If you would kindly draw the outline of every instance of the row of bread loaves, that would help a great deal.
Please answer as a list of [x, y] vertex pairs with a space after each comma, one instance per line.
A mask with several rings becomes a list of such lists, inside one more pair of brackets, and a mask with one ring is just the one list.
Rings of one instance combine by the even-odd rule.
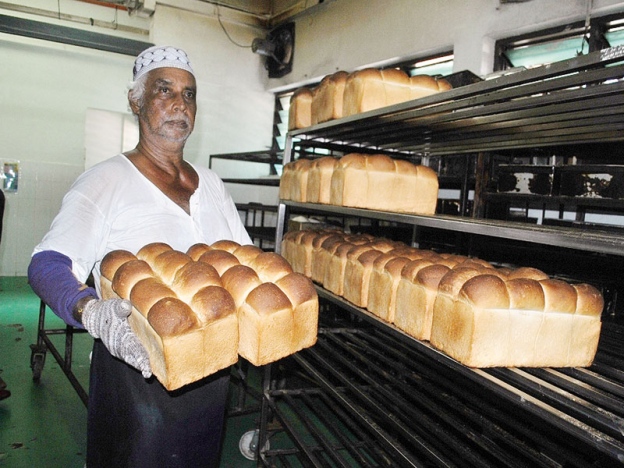
[[398, 69], [378, 69], [368, 68], [350, 73], [339, 71], [324, 77], [316, 87], [303, 87], [296, 90], [291, 97], [289, 112], [289, 130], [299, 129], [325, 122], [420, 98], [451, 89], [450, 83], [443, 79], [436, 79], [427, 75], [410, 76]]
[[287, 163], [284, 167], [280, 182], [279, 195], [281, 199], [305, 203], [317, 203], [404, 213], [430, 215], [436, 212], [439, 185], [436, 172], [428, 167], [380, 154], [372, 155], [353, 153], [339, 158], [327, 156], [312, 160], [303, 158]]
[[211, 245], [195, 244], [186, 253], [175, 250], [165, 243], [155, 243], [144, 246], [136, 255], [124, 250], [116, 250], [108, 253], [101, 262], [101, 290], [104, 298], [120, 297], [132, 301], [133, 311], [129, 319], [132, 328], [147, 349], [153, 373], [168, 390], [177, 389], [235, 363], [240, 355], [256, 366], [272, 362], [314, 344], [316, 340], [318, 316], [318, 298], [310, 280], [301, 274], [295, 273], [283, 257], [273, 252], [265, 252], [253, 245], [240, 245], [232, 241], [220, 241]]
[[295, 270], [306, 275], [329, 291], [342, 297], [417, 339], [430, 341], [433, 346], [466, 365], [474, 367], [513, 366], [538, 367], [585, 367], [592, 364], [597, 348], [601, 325], [601, 315], [604, 303], [601, 293], [589, 284], [574, 284], [555, 279], [534, 268], [498, 268], [480, 259], [413, 248], [403, 243], [361, 235], [348, 234], [335, 230], [289, 231], [283, 238], [282, 251]]

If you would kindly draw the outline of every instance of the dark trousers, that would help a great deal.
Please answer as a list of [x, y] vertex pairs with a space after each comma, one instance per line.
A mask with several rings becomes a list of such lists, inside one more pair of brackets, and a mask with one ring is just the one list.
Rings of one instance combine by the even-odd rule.
[[168, 392], [154, 377], [145, 380], [140, 373], [121, 361], [111, 356], [101, 341], [96, 339], [92, 357], [89, 394], [88, 419], [87, 468], [110, 467], [154, 468], [159, 467], [210, 468], [218, 466], [229, 382], [229, 368], [216, 374], [172, 392]]

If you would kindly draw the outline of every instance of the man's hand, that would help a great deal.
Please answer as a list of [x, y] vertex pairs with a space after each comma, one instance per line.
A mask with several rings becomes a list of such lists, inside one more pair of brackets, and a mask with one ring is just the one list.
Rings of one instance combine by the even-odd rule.
[[82, 316], [82, 322], [86, 330], [95, 338], [101, 340], [112, 355], [124, 361], [141, 372], [144, 378], [149, 378], [152, 374], [147, 352], [130, 327], [128, 318], [132, 310], [131, 302], [120, 299], [98, 300], [94, 299], [85, 304]]

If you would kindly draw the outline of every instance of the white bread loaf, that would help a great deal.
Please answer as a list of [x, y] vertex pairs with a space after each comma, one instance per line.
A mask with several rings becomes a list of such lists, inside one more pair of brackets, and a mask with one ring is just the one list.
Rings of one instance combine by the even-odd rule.
[[434, 302], [437, 296], [439, 283], [446, 274], [452, 269], [464, 269], [476, 270], [494, 268], [490, 263], [477, 258], [471, 258], [459, 255], [439, 254], [429, 251], [420, 250], [421, 258], [414, 260], [406, 265], [401, 272], [401, 278], [397, 287], [396, 297], [395, 326], [417, 339], [426, 340], [430, 339], [432, 323]]
[[318, 230], [310, 230], [290, 231], [285, 234], [284, 239], [282, 254], [291, 265], [295, 272], [301, 273], [312, 279], [312, 260], [323, 240], [330, 236], [335, 235], [344, 236], [341, 231], [333, 229], [320, 229]]
[[322, 230], [316, 231], [313, 230], [309, 231], [305, 231], [303, 235], [299, 238], [299, 242], [295, 250], [295, 257], [294, 264], [296, 268], [293, 266], [294, 271], [301, 273], [308, 277], [312, 278], [312, 265], [315, 253], [315, 243], [329, 236], [338, 232], [337, 230]]
[[280, 179], [279, 195], [282, 200], [289, 200], [297, 202], [307, 202], [307, 181], [310, 168], [313, 160], [301, 158], [284, 165], [282, 175]]
[[343, 116], [349, 116], [427, 96], [432, 94], [451, 89], [450, 83], [442, 79], [438, 80], [426, 75], [421, 75], [410, 77], [404, 72], [397, 69], [386, 69], [382, 70], [372, 69], [365, 69], [350, 73], [346, 81], [343, 98]]
[[[129, 319], [131, 326], [148, 351], [154, 375], [170, 391], [211, 374], [236, 362], [239, 354], [255, 365], [262, 365], [312, 345], [316, 341], [318, 314], [318, 299], [310, 280], [294, 275], [288, 262], [276, 253], [265, 252], [253, 245], [243, 245], [230, 241], [220, 241], [210, 245], [196, 244], [183, 254], [162, 243], [149, 244], [135, 254], [120, 250], [107, 253], [101, 264], [101, 285], [104, 298], [120, 297], [132, 301], [133, 311]], [[267, 341], [265, 329], [280, 329]], [[239, 341], [239, 330], [244, 327], [246, 342]]]
[[425, 166], [416, 165], [407, 161], [393, 159], [385, 155], [368, 155], [353, 153], [343, 157], [337, 162], [332, 175], [330, 195], [330, 204], [341, 206], [418, 214], [434, 214], [436, 209], [438, 193], [438, 180], [436, 172]]
[[280, 178], [279, 189], [279, 198], [282, 200], [292, 200], [292, 188], [295, 183], [294, 179], [295, 175], [293, 160], [283, 166], [282, 173]]
[[378, 239], [348, 253], [344, 276], [343, 295], [344, 298], [359, 307], [366, 308], [368, 304], [370, 278], [374, 262], [377, 257], [398, 247], [402, 243]]
[[410, 89], [411, 91], [409, 100], [412, 100], [424, 97], [443, 91], [449, 90], [452, 88], [449, 82], [443, 79], [439, 79], [437, 80], [427, 75], [416, 75], [411, 77], [410, 78]]
[[332, 175], [338, 161], [337, 158], [328, 156], [313, 160], [309, 172], [307, 183], [307, 202], [311, 203], [330, 204], [330, 199], [331, 183]]
[[302, 349], [312, 346], [316, 343], [318, 324], [318, 299], [316, 291], [308, 278], [301, 274], [293, 272], [278, 279], [275, 284], [284, 292], [291, 302], [293, 309], [294, 323], [291, 352], [296, 352]]
[[429, 341], [433, 311], [433, 303], [435, 299], [439, 282], [444, 275], [449, 271], [449, 267], [441, 264], [435, 264], [425, 258], [411, 261], [401, 270], [401, 278], [397, 287], [396, 298], [395, 318], [394, 322], [395, 326], [416, 339]]
[[385, 106], [393, 105], [408, 101], [411, 99], [410, 77], [406, 73], [397, 69], [391, 68], [381, 70], [381, 77], [383, 82], [385, 95]]
[[296, 90], [290, 98], [289, 113], [288, 130], [294, 130], [309, 127], [311, 124], [311, 107], [313, 95], [312, 90], [306, 87], [303, 87]]
[[[238, 314], [239, 333], [238, 354], [256, 366], [264, 365], [282, 358], [314, 344], [316, 340], [318, 324], [318, 298], [310, 280], [305, 277], [294, 274], [291, 266], [283, 256], [273, 252], [265, 252], [254, 246], [240, 246], [230, 241], [226, 243], [221, 241], [211, 245], [212, 249], [205, 252], [199, 257], [199, 262], [208, 262], [219, 272], [224, 286], [232, 295]], [[214, 247], [222, 247], [228, 250], [214, 250]], [[287, 280], [293, 275], [297, 280]]]
[[273, 283], [262, 283], [249, 293], [238, 310], [241, 326], [239, 331], [240, 335], [239, 354], [254, 365], [262, 365], [279, 359], [292, 353], [292, 339], [294, 332], [294, 316], [291, 302], [281, 289]]
[[[504, 366], [509, 367], [585, 367], [592, 364], [596, 351], [601, 327], [600, 318], [603, 306], [603, 300], [600, 292], [590, 285], [572, 285], [556, 279], [540, 279], [524, 278], [517, 274], [512, 278], [493, 274], [493, 269], [482, 271], [468, 279], [464, 276], [448, 287], [447, 292], [451, 293], [441, 302], [439, 294], [435, 301], [431, 338], [432, 345], [466, 365], [474, 367]], [[440, 281], [440, 289], [447, 276]]]
[[301, 248], [301, 238], [312, 231], [305, 230], [292, 230], [284, 233], [282, 240], [280, 253], [290, 264], [294, 271], [301, 273], [303, 273], [303, 267], [297, 264], [298, 259], [296, 251]]
[[325, 277], [325, 271], [329, 263], [331, 257], [335, 251], [344, 241], [344, 234], [338, 233], [331, 233], [327, 235], [322, 235], [315, 238], [312, 243], [313, 254], [313, 260], [311, 263], [311, 280], [322, 285]]
[[[133, 259], [124, 251], [112, 251], [103, 258], [101, 266], [102, 277], [101, 286], [103, 299], [118, 297], [132, 301], [133, 309], [128, 321], [148, 352], [153, 373], [167, 390], [174, 390], [230, 366], [238, 360], [238, 322], [234, 302], [229, 293], [219, 285], [220, 279], [213, 268], [208, 265], [198, 265], [185, 254], [173, 250], [165, 244], [153, 244], [141, 249]], [[208, 287], [219, 301], [207, 307], [201, 299]], [[119, 264], [116, 260], [122, 257], [126, 259], [125, 263]], [[165, 259], [172, 260], [168, 266]], [[186, 264], [180, 261], [186, 257]]]
[[380, 70], [369, 68], [350, 73], [345, 84], [343, 99], [343, 112], [344, 116], [350, 116], [387, 106], [386, 105], [386, 98], [384, 85]]
[[396, 300], [396, 293], [403, 268], [412, 260], [422, 257], [419, 250], [407, 247], [394, 249], [388, 252], [379, 257], [374, 261], [369, 282], [369, 294], [367, 308], [370, 312], [389, 323], [394, 323], [395, 318]]
[[322, 282], [324, 288], [339, 296], [343, 296], [344, 284], [344, 279], [347, 262], [347, 257], [350, 252], [355, 249], [359, 249], [363, 248], [370, 243], [370, 236], [354, 236], [347, 236], [342, 243], [340, 243], [326, 265]]
[[325, 76], [317, 86], [312, 90], [311, 118], [311, 124], [314, 125], [332, 120], [341, 118], [343, 115], [343, 97], [345, 85], [348, 75], [346, 71], [339, 71], [332, 74]]
[[321, 203], [328, 203], [333, 205], [416, 214], [433, 214], [436, 208], [439, 186], [437, 175], [432, 169], [403, 160], [396, 160], [383, 154], [369, 155], [353, 153], [339, 158], [325, 157], [315, 160], [301, 159], [287, 163], [284, 167], [280, 182], [279, 195], [281, 199], [300, 202]]

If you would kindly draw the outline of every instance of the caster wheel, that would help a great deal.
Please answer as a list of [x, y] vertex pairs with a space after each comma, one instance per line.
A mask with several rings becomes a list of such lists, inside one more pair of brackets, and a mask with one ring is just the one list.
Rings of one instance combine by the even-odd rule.
[[45, 362], [46, 352], [41, 350], [36, 347], [31, 346], [32, 350], [31, 357], [31, 367], [33, 375], [33, 381], [39, 381]]
[[[255, 429], [244, 433], [239, 442], [239, 449], [241, 453], [246, 459], [251, 460], [257, 460], [256, 454], [257, 444], [258, 444], [259, 430]], [[267, 440], [264, 446], [264, 450], [269, 450], [269, 441]]]

